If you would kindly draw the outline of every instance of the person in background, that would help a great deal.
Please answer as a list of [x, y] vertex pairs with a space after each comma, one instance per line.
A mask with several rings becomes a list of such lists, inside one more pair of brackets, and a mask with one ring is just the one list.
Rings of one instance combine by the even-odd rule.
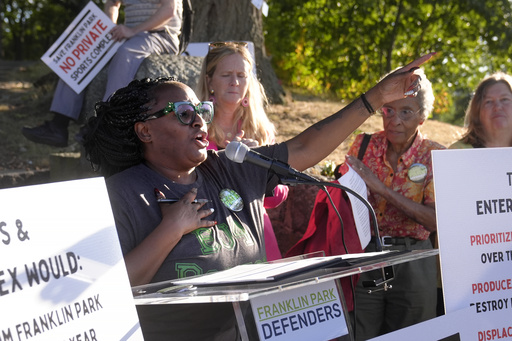
[[475, 148], [504, 147], [512, 147], [512, 76], [502, 72], [497, 72], [485, 78], [479, 83], [466, 111], [465, 121], [466, 131], [462, 138], [448, 148], [452, 149]]
[[[512, 147], [512, 76], [502, 72], [496, 72], [484, 78], [479, 84], [466, 110], [465, 123], [466, 130], [461, 139], [449, 146], [450, 149], [488, 148], [497, 147]], [[444, 314], [444, 303], [441, 280], [439, 275], [438, 284], [438, 315]]]
[[[216, 42], [210, 44], [208, 53], [204, 59], [196, 92], [200, 100], [209, 100], [214, 103], [215, 115], [213, 120], [208, 129], [209, 149], [219, 150], [224, 149], [229, 142], [236, 138], [240, 138], [242, 142], [251, 147], [275, 143], [275, 129], [265, 113], [265, 107], [268, 103], [263, 87], [254, 74], [254, 61], [245, 42]], [[264, 217], [265, 246], [268, 262], [282, 257], [271, 221], [266, 211]], [[278, 185], [271, 196], [267, 196], [264, 201], [264, 207], [267, 209], [276, 207], [286, 200], [288, 193], [288, 186]]]
[[[106, 182], [121, 247], [131, 285], [136, 286], [224, 270], [238, 265], [263, 262], [266, 257], [263, 246], [263, 202], [265, 194], [277, 184], [277, 176], [269, 170], [250, 163], [237, 163], [228, 159], [224, 151], [206, 150], [209, 143], [207, 125], [213, 118], [213, 104], [207, 101], [200, 102], [192, 89], [181, 83], [164, 79], [133, 80], [127, 87], [118, 90], [105, 102], [96, 103], [94, 116], [88, 120], [84, 130], [84, 146], [87, 158], [107, 177]], [[317, 123], [286, 142], [258, 147], [254, 150], [267, 157], [285, 162], [299, 171], [311, 167], [326, 157], [373, 113], [373, 109], [406, 96], [413, 96], [418, 90], [418, 77], [414, 71], [434, 54], [428, 54], [387, 76], [366, 93], [336, 113]], [[188, 305], [137, 305], [141, 327], [146, 341], [175, 339], [180, 340], [237, 340], [239, 336], [231, 303]], [[172, 204], [159, 203], [158, 198], [180, 199]], [[206, 199], [210, 202], [195, 203], [194, 199]]]
[[[434, 97], [431, 84], [421, 69], [416, 71], [420, 78], [420, 89], [415, 97], [407, 97], [385, 103], [381, 109], [384, 130], [371, 135], [362, 160], [357, 158], [365, 134], [358, 135], [348, 152], [347, 163], [364, 179], [369, 191], [368, 199], [375, 211], [384, 250], [398, 250], [433, 249], [429, 235], [436, 231], [435, 203], [431, 155], [432, 150], [445, 149], [442, 145], [423, 137], [419, 129], [433, 109]], [[355, 302], [355, 328], [356, 340], [365, 340], [436, 317], [437, 277], [436, 257], [428, 257], [420, 260], [395, 265], [392, 289], [376, 291], [369, 294], [366, 284], [382, 278], [381, 270], [362, 273], [356, 287]], [[376, 251], [375, 235], [365, 251], [370, 252]]]
[[[114, 41], [124, 41], [112, 58], [109, 65], [106, 88], [103, 99], [104, 101], [116, 90], [127, 85], [134, 77], [142, 61], [152, 54], [177, 54], [179, 49], [179, 38], [182, 22], [183, 0], [107, 0], [104, 5], [104, 11], [113, 22], [117, 22], [121, 5], [124, 5], [125, 23], [115, 26], [110, 32]], [[55, 90], [50, 110], [53, 115], [52, 119], [36, 127], [22, 127], [22, 134], [31, 141], [56, 147], [64, 147], [68, 145], [68, 127], [71, 120], [78, 121], [81, 112], [85, 95], [85, 90], [78, 94], [63, 81], [59, 80]]]

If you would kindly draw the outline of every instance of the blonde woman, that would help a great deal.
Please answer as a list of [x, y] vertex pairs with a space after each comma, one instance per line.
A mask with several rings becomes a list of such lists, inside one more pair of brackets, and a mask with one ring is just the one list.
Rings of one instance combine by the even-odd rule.
[[[267, 100], [263, 87], [254, 74], [254, 62], [245, 42], [218, 42], [210, 44], [209, 51], [203, 62], [197, 93], [200, 100], [211, 100], [215, 107], [215, 116], [208, 129], [209, 149], [219, 150], [224, 149], [231, 140], [237, 138], [250, 147], [254, 147], [275, 143], [275, 128], [268, 118], [264, 110]], [[281, 255], [275, 234], [272, 227], [270, 219], [265, 212], [264, 235], [267, 260], [281, 259]], [[288, 196], [288, 187], [279, 184], [274, 190], [273, 196], [266, 196], [264, 203], [264, 208], [273, 208], [279, 206]]]

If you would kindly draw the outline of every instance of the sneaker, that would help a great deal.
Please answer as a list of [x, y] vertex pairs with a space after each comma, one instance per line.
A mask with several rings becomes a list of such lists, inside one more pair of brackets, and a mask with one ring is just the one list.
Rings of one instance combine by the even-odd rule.
[[50, 121], [45, 121], [45, 123], [39, 126], [31, 128], [27, 127], [22, 127], [22, 134], [29, 140], [36, 143], [44, 144], [56, 147], [66, 147], [68, 144], [68, 131], [67, 129], [56, 126], [54, 122]]

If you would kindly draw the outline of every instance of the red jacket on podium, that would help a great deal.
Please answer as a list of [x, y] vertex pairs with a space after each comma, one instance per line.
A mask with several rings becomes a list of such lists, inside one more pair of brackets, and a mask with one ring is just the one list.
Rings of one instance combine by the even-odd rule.
[[[328, 191], [342, 218], [343, 224], [343, 230], [337, 216], [324, 190], [320, 190], [317, 195], [307, 229], [303, 237], [286, 253], [286, 257], [291, 257], [318, 251], [324, 251], [326, 256], [348, 254], [343, 245], [343, 239], [349, 253], [360, 253], [365, 251], [361, 247], [354, 220], [351, 205], [346, 192], [338, 188], [332, 187], [328, 187]], [[354, 307], [352, 286], [350, 282], [352, 278], [353, 287], [354, 289], [360, 275], [355, 275], [351, 277], [346, 277], [341, 279], [341, 284], [348, 311], [352, 311]]]

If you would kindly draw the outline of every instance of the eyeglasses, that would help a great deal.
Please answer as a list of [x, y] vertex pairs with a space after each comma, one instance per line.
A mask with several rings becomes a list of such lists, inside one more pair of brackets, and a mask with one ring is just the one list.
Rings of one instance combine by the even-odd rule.
[[[415, 111], [408, 109], [403, 109], [405, 110], [401, 110], [398, 112], [398, 116], [402, 121], [406, 121], [409, 120], [418, 113], [422, 109], [419, 109]], [[388, 119], [392, 118], [395, 116], [396, 112], [395, 110], [389, 107], [382, 107], [380, 110], [381, 115]]]
[[146, 120], [156, 119], [173, 112], [182, 125], [191, 125], [195, 120], [197, 114], [208, 124], [212, 122], [214, 114], [214, 109], [213, 102], [209, 101], [204, 101], [196, 105], [190, 102], [169, 102], [165, 108], [149, 116]]
[[248, 44], [247, 42], [241, 41], [221, 41], [217, 42], [213, 42], [209, 43], [208, 47], [208, 51], [210, 51], [213, 49], [225, 46], [229, 46], [242, 47], [247, 48]]
[[493, 99], [484, 99], [482, 103], [483, 103], [483, 106], [487, 109], [492, 109], [496, 106], [500, 105], [501, 106], [506, 106], [512, 103], [512, 98], [507, 96], [508, 97], [505, 97], [499, 98], [495, 100]]

